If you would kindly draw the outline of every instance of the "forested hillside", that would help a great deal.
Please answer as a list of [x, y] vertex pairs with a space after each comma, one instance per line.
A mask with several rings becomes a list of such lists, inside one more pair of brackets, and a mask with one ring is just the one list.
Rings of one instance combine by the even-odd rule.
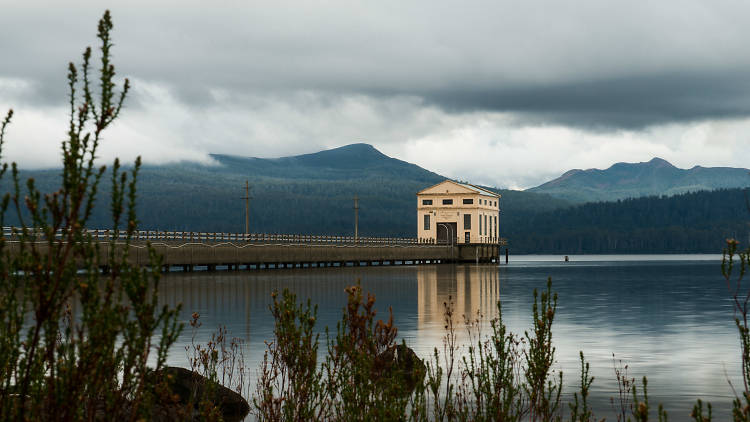
[[724, 189], [684, 194], [670, 197], [649, 197], [611, 202], [589, 203], [565, 209], [501, 218], [501, 234], [510, 239], [514, 253], [553, 253], [568, 254], [593, 253], [721, 253], [726, 238], [736, 238], [744, 244], [750, 239], [750, 213], [746, 205], [746, 191], [742, 189]]
[[[214, 155], [215, 165], [188, 163], [159, 166], [147, 166], [142, 169], [138, 186], [138, 214], [142, 229], [240, 232], [244, 231], [244, 182], [248, 179], [252, 187], [250, 226], [251, 232], [351, 235], [354, 223], [353, 196], [360, 197], [359, 226], [361, 235], [414, 237], [417, 223], [415, 192], [441, 181], [444, 177], [409, 163], [385, 156], [370, 145], [357, 144], [312, 154], [274, 159], [247, 158], [222, 155]], [[746, 210], [743, 192], [739, 189], [684, 194], [672, 197], [654, 197], [578, 205], [571, 208], [570, 202], [544, 194], [525, 191], [500, 190], [501, 236], [508, 237], [513, 253], [610, 253], [719, 252], [726, 236], [747, 240], [749, 214]], [[105, 175], [91, 226], [107, 229], [112, 224], [108, 215], [109, 175]], [[23, 171], [21, 177], [33, 177], [44, 192], [58, 185], [59, 170]]]
[[[242, 232], [244, 228], [244, 184], [247, 179], [251, 185], [250, 226], [251, 232], [350, 235], [354, 229], [353, 199], [356, 194], [360, 198], [359, 229], [362, 236], [395, 236], [414, 237], [416, 233], [416, 192], [441, 181], [444, 177], [409, 163], [388, 157], [367, 144], [356, 144], [317, 153], [274, 159], [247, 158], [214, 154], [215, 165], [188, 163], [159, 166], [147, 166], [142, 169], [138, 186], [138, 215], [143, 229]], [[543, 194], [501, 190], [503, 211], [509, 215], [522, 215], [531, 210], [548, 210], [569, 205], [566, 201], [552, 198]], [[111, 225], [105, 196], [109, 190], [109, 176], [104, 177], [99, 203], [91, 225], [104, 228]], [[38, 185], [45, 191], [57, 185], [58, 170], [24, 171], [22, 177], [34, 177]]]

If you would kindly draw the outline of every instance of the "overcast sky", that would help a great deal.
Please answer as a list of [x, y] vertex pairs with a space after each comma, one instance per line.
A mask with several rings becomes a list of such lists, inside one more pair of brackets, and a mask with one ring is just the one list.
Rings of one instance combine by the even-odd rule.
[[750, 167], [750, 1], [667, 1], [550, 0], [442, 2], [432, 1], [334, 1], [102, 2], [46, 2], [0, 0], [0, 111], [12, 107], [17, 113], [8, 135], [7, 156], [27, 167], [51, 167], [59, 161], [59, 144], [65, 133], [66, 68], [69, 60], [78, 63], [85, 45], [96, 46], [96, 22], [107, 7], [114, 17], [115, 64], [119, 75], [130, 78], [134, 88], [120, 120], [106, 136], [101, 158], [142, 156], [147, 163], [187, 160], [208, 161], [208, 152], [267, 157], [307, 153], [357, 142], [368, 142], [387, 154], [447, 176], [500, 187], [532, 187], [573, 168], [605, 168], [619, 161], [639, 162], [658, 156], [686, 169], [695, 165]]

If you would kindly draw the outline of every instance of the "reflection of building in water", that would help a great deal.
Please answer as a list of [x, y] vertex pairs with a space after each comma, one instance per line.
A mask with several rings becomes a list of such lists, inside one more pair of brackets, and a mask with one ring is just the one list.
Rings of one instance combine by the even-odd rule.
[[451, 300], [454, 304], [454, 322], [461, 322], [465, 317], [475, 319], [479, 311], [486, 320], [497, 316], [497, 309], [496, 305], [499, 298], [499, 289], [498, 268], [494, 266], [460, 265], [435, 265], [417, 267], [418, 285], [418, 329], [430, 325], [442, 325], [444, 320], [444, 304]]

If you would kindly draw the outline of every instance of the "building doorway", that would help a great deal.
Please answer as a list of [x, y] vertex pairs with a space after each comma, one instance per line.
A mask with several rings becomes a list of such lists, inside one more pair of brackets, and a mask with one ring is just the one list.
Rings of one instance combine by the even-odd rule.
[[437, 242], [444, 244], [455, 244], [457, 235], [457, 223], [443, 222], [439, 222], [436, 224], [437, 232]]

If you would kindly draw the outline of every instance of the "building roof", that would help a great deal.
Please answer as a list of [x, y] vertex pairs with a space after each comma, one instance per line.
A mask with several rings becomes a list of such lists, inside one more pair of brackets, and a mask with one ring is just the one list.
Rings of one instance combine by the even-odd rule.
[[477, 192], [478, 193], [487, 195], [500, 198], [500, 195], [496, 193], [480, 187], [473, 185], [465, 183], [458, 183], [461, 185], [470, 189], [476, 190]]
[[443, 184], [449, 183], [454, 185], [465, 189], [472, 193], [476, 193], [499, 198], [502, 197], [498, 194], [477, 186], [471, 184], [458, 182], [451, 180], [446, 180], [437, 184], [424, 189], [418, 192], [417, 194], [430, 193], [434, 193], [427, 191], [434, 189], [434, 188]]

